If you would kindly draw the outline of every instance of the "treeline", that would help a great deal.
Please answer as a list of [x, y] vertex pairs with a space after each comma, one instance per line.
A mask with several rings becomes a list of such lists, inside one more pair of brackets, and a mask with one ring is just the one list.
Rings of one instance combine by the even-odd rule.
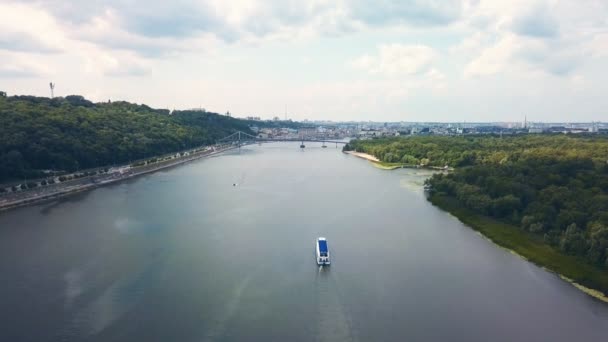
[[505, 137], [489, 136], [463, 137], [415, 137], [351, 142], [348, 148], [372, 154], [386, 162], [398, 161], [440, 166], [447, 165], [456, 167], [454, 172], [447, 174], [436, 174], [427, 181], [432, 190], [432, 195], [446, 196], [457, 199], [459, 203], [479, 214], [490, 216], [516, 226], [537, 236], [543, 241], [564, 253], [581, 257], [589, 263], [604, 268], [608, 268], [608, 137], [595, 135], [522, 135]]
[[44, 170], [64, 171], [69, 172], [77, 170], [122, 163], [212, 143], [238, 130], [251, 133], [247, 121], [213, 113], [197, 111], [176, 111], [172, 113], [164, 109], [154, 109], [147, 106], [124, 102], [93, 103], [80, 96], [68, 96], [64, 98], [48, 98], [28, 96], [7, 96], [3, 93], [0, 97], [0, 182], [5, 182], [13, 179], [34, 178], [42, 176]]

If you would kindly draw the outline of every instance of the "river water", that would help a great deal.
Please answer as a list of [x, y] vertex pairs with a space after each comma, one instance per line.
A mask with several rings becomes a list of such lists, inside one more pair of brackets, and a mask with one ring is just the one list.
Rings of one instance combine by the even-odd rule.
[[[425, 200], [421, 185], [428, 173], [415, 170], [382, 171], [363, 160], [342, 153], [333, 146], [323, 149], [312, 143], [302, 152], [295, 143], [278, 143], [249, 147], [54, 202], [15, 210], [0, 214], [0, 341], [444, 341], [608, 341], [608, 305], [591, 298], [555, 276], [499, 248]], [[315, 238], [326, 236], [333, 256], [333, 266], [319, 269], [314, 260]]]

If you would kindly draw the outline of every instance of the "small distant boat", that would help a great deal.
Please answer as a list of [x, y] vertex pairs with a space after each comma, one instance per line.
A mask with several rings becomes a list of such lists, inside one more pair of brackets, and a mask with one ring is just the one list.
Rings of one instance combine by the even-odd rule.
[[317, 264], [320, 265], [330, 265], [330, 256], [328, 248], [327, 240], [323, 237], [319, 237], [317, 240], [316, 247], [316, 256]]

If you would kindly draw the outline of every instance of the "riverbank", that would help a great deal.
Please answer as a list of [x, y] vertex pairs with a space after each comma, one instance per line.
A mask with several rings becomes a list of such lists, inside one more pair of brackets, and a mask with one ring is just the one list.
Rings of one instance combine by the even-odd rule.
[[419, 168], [440, 171], [452, 171], [455, 169], [451, 167], [422, 166], [420, 165], [397, 163], [392, 163], [380, 161], [377, 157], [366, 153], [351, 151], [345, 151], [343, 152], [369, 161], [373, 164], [372, 165], [380, 169], [387, 170], [392, 170], [402, 168]]
[[220, 149], [208, 150], [192, 154], [176, 159], [138, 167], [131, 167], [128, 171], [119, 173], [107, 174], [83, 178], [67, 184], [60, 184], [56, 185], [51, 189], [42, 189], [32, 190], [21, 193], [19, 197], [11, 199], [0, 199], [0, 212], [20, 207], [58, 199], [64, 197], [89, 190], [106, 185], [169, 168], [195, 160], [215, 155], [234, 148], [235, 147], [229, 146]]
[[365, 153], [353, 151], [344, 151], [344, 153], [352, 155], [360, 158], [365, 159], [369, 161], [376, 162], [380, 162], [379, 159], [372, 155]]
[[415, 165], [409, 165], [398, 163], [377, 162], [376, 162], [372, 162], [375, 167], [385, 170], [392, 170], [402, 168], [417, 168], [417, 166]]
[[391, 170], [404, 167], [403, 166], [403, 165], [399, 163], [388, 163], [380, 161], [379, 159], [372, 155], [366, 153], [351, 151], [345, 151], [343, 152], [366, 160], [372, 163], [372, 165], [378, 168], [386, 170]]
[[461, 206], [456, 200], [441, 195], [433, 195], [428, 199], [432, 204], [456, 217], [465, 224], [480, 233], [494, 243], [551, 272], [555, 273], [563, 279], [569, 282], [580, 290], [604, 302], [608, 302], [608, 272], [596, 268], [577, 257], [565, 255], [560, 253], [534, 236], [514, 226], [475, 213], [468, 209]]
[[437, 171], [453, 171], [455, 168], [447, 167], [425, 166], [409, 164], [396, 163], [392, 163], [377, 161], [379, 162], [371, 162], [375, 167], [386, 170], [391, 170], [403, 168], [422, 169]]

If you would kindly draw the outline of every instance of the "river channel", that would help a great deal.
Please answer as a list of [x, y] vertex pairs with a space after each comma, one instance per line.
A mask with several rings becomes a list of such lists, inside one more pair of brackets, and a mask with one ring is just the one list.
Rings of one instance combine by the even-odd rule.
[[[406, 169], [390, 171], [377, 169], [367, 161], [342, 153], [339, 147], [309, 143], [303, 152], [293, 142], [250, 146], [49, 203], [12, 210], [0, 214], [0, 341], [589, 341], [608, 341], [608, 305], [587, 295], [548, 272], [500, 248], [426, 201], [421, 186], [429, 171]], [[332, 255], [332, 266], [319, 269], [314, 260], [315, 238], [326, 236]]]

